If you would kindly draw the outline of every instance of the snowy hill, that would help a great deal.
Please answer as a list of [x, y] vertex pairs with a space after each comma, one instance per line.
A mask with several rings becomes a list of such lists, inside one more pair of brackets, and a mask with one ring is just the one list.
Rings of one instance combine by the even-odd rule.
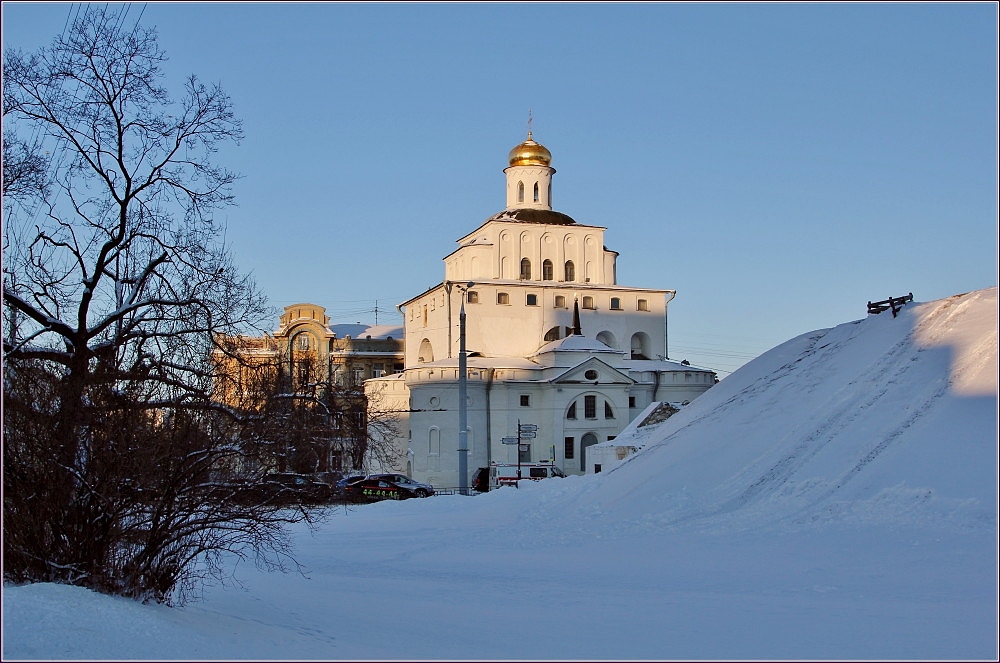
[[45, 584], [3, 588], [3, 658], [364, 660], [369, 659], [985, 659], [997, 659], [997, 288], [991, 288], [933, 302], [907, 305], [895, 319], [888, 312], [800, 336], [758, 357], [661, 424], [638, 428], [642, 451], [598, 475], [553, 479], [473, 497], [445, 496], [330, 510], [330, 519], [315, 532], [294, 531], [302, 574], [269, 574], [232, 561], [234, 586], [213, 586], [183, 608], [144, 606], [75, 588]]
[[697, 520], [712, 526], [758, 527], [765, 523], [860, 520], [865, 522], [944, 521], [973, 528], [996, 518], [997, 294], [996, 287], [925, 304], [905, 306], [896, 318], [887, 313], [800, 336], [781, 345], [751, 362], [654, 430], [643, 451], [614, 468], [589, 496], [607, 514], [623, 518], [652, 513], [662, 523]]

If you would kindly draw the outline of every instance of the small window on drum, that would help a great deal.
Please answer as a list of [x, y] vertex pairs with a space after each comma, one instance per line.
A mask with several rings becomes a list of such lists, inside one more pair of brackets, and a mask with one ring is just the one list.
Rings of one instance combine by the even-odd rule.
[[526, 306], [537, 306], [537, 294], [526, 294]]
[[566, 300], [565, 296], [561, 295], [556, 295], [554, 299], [554, 308], [566, 308]]
[[509, 297], [508, 293], [504, 292], [499, 292], [497, 295], [497, 303], [503, 305], [509, 304]]
[[612, 297], [610, 301], [610, 306], [611, 310], [622, 310], [621, 303], [621, 299], [617, 297]]
[[467, 303], [479, 303], [479, 296], [477, 291], [467, 291]]
[[646, 299], [639, 299], [637, 302], [637, 310], [642, 311], [649, 311], [648, 302]]

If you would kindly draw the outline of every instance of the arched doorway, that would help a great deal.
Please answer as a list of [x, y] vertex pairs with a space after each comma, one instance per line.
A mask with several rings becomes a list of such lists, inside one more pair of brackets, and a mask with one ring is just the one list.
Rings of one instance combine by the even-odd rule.
[[595, 444], [599, 441], [594, 433], [588, 432], [581, 438], [580, 459], [580, 470], [584, 472], [586, 471], [586, 448]]

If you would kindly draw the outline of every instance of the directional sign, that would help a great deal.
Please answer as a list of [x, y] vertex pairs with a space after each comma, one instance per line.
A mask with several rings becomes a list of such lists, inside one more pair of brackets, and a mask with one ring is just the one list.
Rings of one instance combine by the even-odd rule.
[[533, 424], [521, 424], [518, 429], [523, 432], [526, 431], [537, 431], [537, 425]]
[[536, 436], [536, 432], [534, 431], [526, 431], [522, 430], [520, 433], [520, 437], [523, 438], [535, 438]]
[[520, 444], [519, 447], [519, 451], [525, 452], [530, 451], [530, 445], [528, 444]]
[[503, 445], [504, 444], [511, 445], [518, 444], [518, 438], [516, 437], [503, 437], [501, 441]]

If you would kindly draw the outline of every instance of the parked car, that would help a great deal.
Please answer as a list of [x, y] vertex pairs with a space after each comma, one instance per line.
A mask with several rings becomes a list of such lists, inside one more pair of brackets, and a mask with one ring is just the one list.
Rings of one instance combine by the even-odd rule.
[[487, 492], [489, 489], [489, 484], [490, 474], [489, 467], [480, 467], [474, 473], [471, 486], [476, 492]]
[[311, 477], [315, 480], [329, 485], [332, 487], [336, 485], [338, 481], [342, 479], [344, 475], [342, 472], [334, 471], [324, 471], [322, 472], [315, 472], [309, 475]]
[[519, 480], [531, 480], [535, 481], [553, 477], [566, 477], [565, 472], [551, 462], [537, 462], [513, 464], [503, 463], [491, 463], [490, 467], [489, 484], [491, 489], [507, 486], [517, 487]]
[[419, 497], [417, 498], [429, 497], [435, 493], [433, 486], [429, 484], [418, 482], [405, 475], [392, 473], [369, 475], [369, 478], [374, 478], [388, 481], [396, 485], [403, 491], [408, 493], [407, 497]]
[[352, 475], [347, 475], [338, 480], [335, 485], [335, 488], [342, 490], [349, 484], [365, 479], [367, 475], [363, 474], [350, 474]]
[[387, 499], [405, 499], [413, 497], [427, 497], [434, 493], [433, 486], [417, 482], [404, 475], [392, 474], [378, 474], [369, 476], [359, 481], [347, 483], [344, 488], [344, 494], [349, 500], [357, 502], [369, 502]]
[[253, 498], [267, 501], [271, 503], [292, 504], [317, 504], [329, 501], [333, 493], [333, 488], [328, 484], [314, 479], [308, 475], [292, 473], [272, 473], [264, 476], [263, 481], [250, 489], [250, 494]]

